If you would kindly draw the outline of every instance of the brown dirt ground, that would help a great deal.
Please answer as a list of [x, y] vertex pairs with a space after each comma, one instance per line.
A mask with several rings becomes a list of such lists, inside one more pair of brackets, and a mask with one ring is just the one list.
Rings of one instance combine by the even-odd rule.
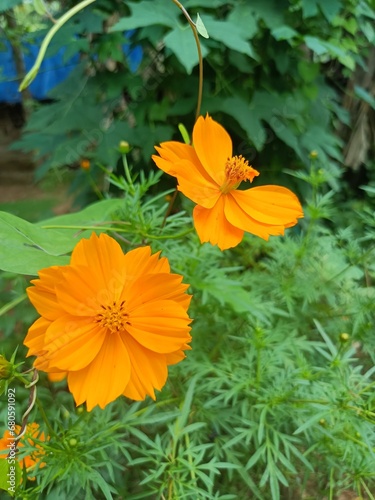
[[64, 194], [64, 190], [60, 188], [52, 193], [44, 191], [41, 186], [36, 184], [34, 178], [34, 173], [36, 166], [29, 155], [19, 151], [10, 150], [9, 146], [19, 138], [22, 130], [23, 120], [21, 110], [19, 106], [11, 106], [0, 104], [0, 204], [5, 203], [10, 203], [24, 200], [49, 199], [54, 198], [56, 201], [56, 213], [64, 213], [69, 208], [64, 206], [66, 202]]

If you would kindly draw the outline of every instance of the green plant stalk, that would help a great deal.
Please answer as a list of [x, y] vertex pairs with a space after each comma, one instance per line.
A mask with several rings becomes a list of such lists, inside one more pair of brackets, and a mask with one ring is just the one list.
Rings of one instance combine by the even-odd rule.
[[196, 113], [195, 117], [195, 121], [197, 120], [200, 114], [201, 104], [202, 100], [203, 86], [203, 58], [199, 38], [198, 32], [195, 24], [186, 10], [181, 3], [177, 0], [171, 0], [183, 13], [189, 24], [192, 29], [197, 48], [199, 61], [199, 76], [198, 93]]
[[49, 436], [52, 437], [52, 436], [56, 436], [56, 433], [50, 423], [48, 419], [45, 411], [39, 399], [40, 398], [36, 398], [36, 404], [41, 415], [43, 420], [47, 427], [49, 432]]
[[16, 306], [20, 303], [27, 298], [27, 297], [26, 293], [25, 293], [14, 299], [6, 304], [2, 307], [0, 309], [0, 316], [4, 315], [7, 312]]
[[19, 90], [22, 91], [30, 85], [37, 75], [44, 57], [47, 49], [53, 37], [60, 28], [70, 19], [76, 14], [92, 3], [97, 0], [84, 0], [76, 5], [63, 15], [49, 31], [44, 39], [42, 43], [36, 60], [33, 66], [24, 78], [19, 87]]
[[159, 236], [153, 235], [148, 234], [141, 231], [132, 231], [128, 229], [124, 229], [116, 227], [100, 226], [74, 226], [66, 225], [68, 226], [60, 225], [49, 225], [41, 227], [44, 229], [76, 229], [81, 231], [88, 230], [101, 230], [106, 231], [110, 230], [115, 231], [120, 233], [122, 232], [132, 234], [141, 234], [145, 238], [157, 240], [174, 239], [178, 239], [192, 232], [193, 232], [194, 228], [190, 228], [179, 233], [172, 235]]

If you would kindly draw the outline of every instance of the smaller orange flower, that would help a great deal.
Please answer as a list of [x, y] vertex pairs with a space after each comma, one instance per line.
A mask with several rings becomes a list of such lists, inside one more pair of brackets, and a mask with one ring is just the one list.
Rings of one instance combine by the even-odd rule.
[[160, 156], [154, 155], [152, 157], [158, 167], [165, 172], [177, 178], [179, 190], [197, 204], [193, 212], [194, 224], [201, 241], [217, 245], [222, 250], [236, 246], [242, 239], [245, 231], [267, 240], [270, 235], [283, 235], [285, 228], [294, 226], [299, 218], [303, 217], [303, 211], [297, 198], [289, 189], [279, 186], [267, 185], [245, 190], [238, 189], [242, 181], [252, 182], [259, 174], [242, 155], [233, 156], [231, 138], [224, 128], [208, 115], [204, 118], [199, 116], [193, 130], [193, 146], [172, 141], [162, 143], [156, 149]]
[[[47, 463], [41, 462], [44, 452], [41, 446], [35, 443], [35, 439], [42, 441], [45, 441], [45, 437], [44, 433], [39, 431], [39, 425], [36, 423], [27, 424], [27, 428], [26, 432], [19, 442], [17, 447], [18, 449], [17, 454], [22, 452], [21, 450], [25, 445], [25, 441], [36, 449], [28, 455], [21, 458], [16, 457], [22, 469], [25, 468], [27, 472], [31, 472], [38, 462], [40, 467], [44, 467]], [[15, 440], [16, 436], [20, 431], [21, 427], [17, 425], [13, 433], [8, 430], [5, 431], [2, 438], [0, 438], [0, 459], [7, 459], [8, 457], [12, 457], [12, 451], [15, 446]]]
[[90, 168], [90, 161], [87, 159], [81, 159], [80, 162], [80, 167], [84, 170], [89, 170]]

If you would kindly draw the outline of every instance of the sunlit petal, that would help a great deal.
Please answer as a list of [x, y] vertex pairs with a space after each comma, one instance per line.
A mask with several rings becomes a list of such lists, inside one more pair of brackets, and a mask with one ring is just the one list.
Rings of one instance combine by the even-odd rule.
[[224, 197], [221, 197], [212, 209], [208, 209], [198, 206], [195, 207], [193, 212], [194, 224], [201, 242], [209, 242], [214, 245], [218, 245], [221, 250], [227, 249], [236, 246], [243, 238], [244, 231], [236, 227], [228, 221], [224, 214]]
[[230, 136], [222, 126], [207, 115], [205, 118], [199, 117], [193, 129], [193, 142], [194, 148], [200, 161], [209, 175], [216, 181], [218, 185], [222, 185], [224, 178], [224, 169], [226, 161], [232, 156], [232, 142]]
[[121, 339], [121, 335], [108, 335], [100, 350], [90, 364], [84, 369], [77, 371], [70, 371], [68, 377], [68, 386], [73, 395], [77, 405], [87, 402], [87, 410], [90, 411], [94, 406], [98, 405], [103, 408], [122, 394], [129, 381], [131, 370], [130, 360], [128, 350]]

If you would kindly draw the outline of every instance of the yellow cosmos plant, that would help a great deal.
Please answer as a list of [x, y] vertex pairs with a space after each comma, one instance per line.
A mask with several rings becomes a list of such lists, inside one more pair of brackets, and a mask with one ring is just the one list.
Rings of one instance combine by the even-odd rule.
[[24, 342], [29, 349], [28, 356], [36, 356], [34, 367], [48, 373], [51, 381], [61, 380], [66, 375], [69, 388], [78, 406], [85, 402], [89, 411], [97, 404], [102, 408], [121, 395], [137, 400], [142, 400], [148, 395], [155, 399], [155, 389], [160, 390], [165, 384], [168, 373], [167, 367], [180, 361], [185, 357], [184, 351], [189, 349], [191, 320], [187, 313], [191, 297], [185, 293], [189, 285], [182, 283], [182, 276], [172, 273], [167, 259], [156, 254], [152, 255], [150, 247], [137, 248], [124, 254], [119, 244], [105, 233], [97, 236], [94, 232], [88, 240], [82, 238], [73, 251], [69, 265], [52, 267], [39, 271], [39, 279], [32, 281], [33, 286], [27, 289], [28, 296], [41, 317], [30, 327]]
[[218, 246], [222, 250], [236, 246], [242, 239], [245, 231], [267, 240], [270, 235], [283, 235], [285, 229], [296, 224], [298, 218], [303, 217], [303, 211], [297, 197], [287, 188], [271, 185], [261, 186], [245, 190], [237, 189], [242, 181], [252, 181], [260, 173], [250, 166], [247, 160], [241, 156], [233, 156], [231, 137], [222, 126], [208, 115], [199, 117], [193, 129], [193, 146], [178, 142], [171, 141], [162, 143], [156, 149], [159, 155], [152, 156], [155, 163], [163, 171], [177, 178], [179, 191], [196, 203], [193, 213], [194, 224], [201, 242], [208, 242]]

